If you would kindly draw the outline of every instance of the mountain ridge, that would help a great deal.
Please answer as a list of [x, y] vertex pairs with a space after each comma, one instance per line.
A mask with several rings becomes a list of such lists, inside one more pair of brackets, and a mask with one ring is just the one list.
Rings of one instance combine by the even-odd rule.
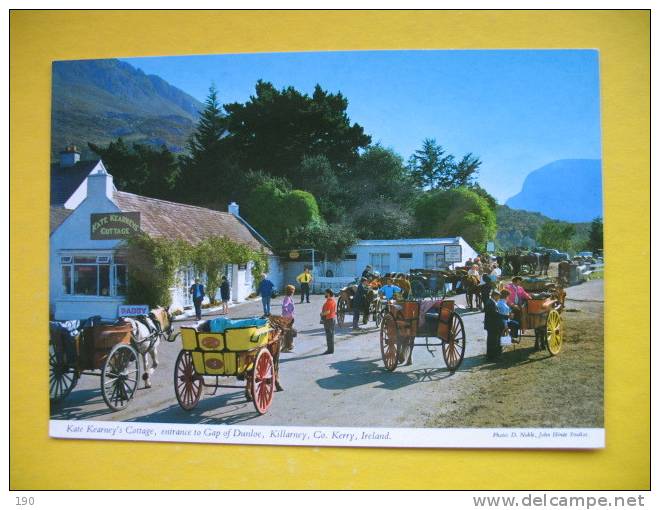
[[52, 64], [52, 121], [51, 158], [55, 161], [60, 150], [69, 143], [77, 144], [81, 150], [83, 159], [93, 156], [86, 143], [105, 144], [121, 136], [129, 143], [143, 143], [155, 146], [165, 145], [175, 152], [182, 152], [204, 105], [193, 97], [155, 75], [148, 75], [128, 63], [113, 59], [97, 60], [57, 61]]
[[598, 216], [602, 217], [602, 172], [600, 159], [560, 159], [552, 162], [530, 172], [525, 179], [521, 191], [508, 199], [505, 203], [509, 208], [533, 212], [537, 212], [553, 219], [570, 222], [588, 222]]

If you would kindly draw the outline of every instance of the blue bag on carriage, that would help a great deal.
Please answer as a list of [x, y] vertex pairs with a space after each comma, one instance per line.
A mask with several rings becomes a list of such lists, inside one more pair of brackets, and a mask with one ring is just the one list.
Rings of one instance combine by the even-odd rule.
[[223, 317], [219, 317], [208, 321], [209, 325], [209, 331], [213, 333], [224, 333], [227, 329], [254, 327], [264, 327], [268, 322], [268, 320], [256, 317], [252, 318], [236, 319], [231, 319]]

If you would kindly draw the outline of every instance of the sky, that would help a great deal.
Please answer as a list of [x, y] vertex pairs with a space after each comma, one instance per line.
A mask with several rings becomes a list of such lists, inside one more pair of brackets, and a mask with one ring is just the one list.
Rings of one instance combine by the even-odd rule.
[[501, 203], [519, 192], [528, 173], [557, 159], [601, 159], [598, 52], [594, 50], [500, 50], [478, 51], [454, 50], [421, 50], [417, 51], [377, 51], [282, 53], [135, 58], [122, 59], [149, 74], [155, 74], [201, 101], [205, 99], [212, 83], [216, 85], [221, 103], [242, 102], [248, 100], [258, 79], [271, 82], [278, 88], [289, 86], [310, 94], [317, 83], [325, 90], [343, 93], [349, 101], [348, 114], [351, 120], [363, 126], [374, 142], [393, 149], [406, 160], [428, 138], [432, 138], [458, 158], [469, 152], [479, 157], [482, 162], [478, 182]]

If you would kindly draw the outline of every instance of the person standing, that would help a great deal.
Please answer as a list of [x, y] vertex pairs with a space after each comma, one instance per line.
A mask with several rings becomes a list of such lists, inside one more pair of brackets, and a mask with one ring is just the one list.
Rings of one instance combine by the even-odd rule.
[[509, 317], [499, 313], [497, 303], [500, 297], [499, 291], [494, 290], [491, 295], [484, 304], [484, 328], [487, 333], [487, 360], [494, 360], [502, 354], [500, 340], [503, 329], [504, 322]]
[[326, 300], [322, 308], [321, 315], [324, 327], [326, 337], [327, 349], [324, 354], [334, 354], [334, 337], [336, 313], [336, 303], [334, 299], [334, 292], [330, 289], [325, 289], [325, 296]]
[[301, 299], [300, 303], [302, 303], [306, 300], [307, 303], [310, 303], [309, 297], [310, 293], [310, 285], [313, 279], [313, 277], [310, 272], [309, 268], [305, 267], [304, 271], [295, 279], [300, 283], [301, 291]]
[[353, 322], [352, 326], [353, 330], [358, 330], [360, 329], [358, 325], [360, 313], [364, 307], [366, 303], [366, 299], [367, 291], [366, 287], [367, 283], [367, 277], [362, 277], [354, 295], [353, 300], [352, 306], [353, 318]]
[[495, 282], [499, 280], [500, 280], [502, 272], [500, 268], [497, 263], [496, 261], [492, 266], [492, 269], [490, 273], [491, 280]]
[[192, 297], [196, 315], [196, 320], [200, 321], [202, 317], [201, 305], [203, 300], [205, 296], [205, 290], [204, 285], [200, 283], [200, 279], [195, 277], [195, 283], [190, 287], [189, 292]]
[[228, 305], [230, 298], [230, 286], [228, 280], [224, 274], [221, 278], [221, 286], [220, 286], [222, 306], [222, 313], [227, 315], [228, 311]]
[[270, 316], [270, 303], [274, 286], [274, 284], [268, 279], [267, 274], [263, 273], [262, 276], [262, 280], [259, 285], [257, 292], [261, 297], [264, 315], [264, 317]]
[[289, 324], [287, 332], [285, 334], [284, 344], [281, 352], [290, 352], [293, 348], [293, 335], [292, 328], [294, 321], [295, 307], [294, 302], [292, 297], [295, 292], [295, 287], [292, 285], [287, 285], [282, 303], [282, 317], [289, 320]]

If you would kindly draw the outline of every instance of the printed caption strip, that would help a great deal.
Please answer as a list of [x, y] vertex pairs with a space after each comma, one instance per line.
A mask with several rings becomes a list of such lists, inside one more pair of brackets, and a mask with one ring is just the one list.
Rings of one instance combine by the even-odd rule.
[[559, 428], [555, 429], [533, 428], [482, 428], [478, 429], [460, 428], [432, 429], [408, 428], [297, 427], [287, 426], [247, 426], [213, 425], [88, 421], [50, 420], [50, 437], [76, 439], [106, 439], [140, 441], [243, 444], [376, 447], [402, 447], [425, 448], [431, 447], [454, 448], [547, 448], [588, 449], [605, 448], [605, 430], [601, 428]]

